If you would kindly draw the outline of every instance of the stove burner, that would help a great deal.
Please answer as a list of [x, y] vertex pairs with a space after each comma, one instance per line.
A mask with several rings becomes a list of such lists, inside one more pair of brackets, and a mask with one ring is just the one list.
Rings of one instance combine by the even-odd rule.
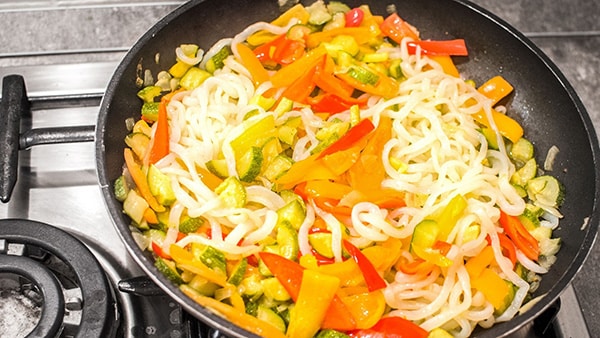
[[33, 291], [41, 296], [40, 302], [42, 309], [40, 319], [29, 337], [61, 337], [65, 336], [86, 337], [115, 337], [118, 320], [117, 306], [112, 289], [100, 264], [86, 246], [73, 236], [59, 229], [46, 224], [34, 221], [17, 219], [0, 220], [0, 274], [15, 275], [21, 280], [33, 284]]

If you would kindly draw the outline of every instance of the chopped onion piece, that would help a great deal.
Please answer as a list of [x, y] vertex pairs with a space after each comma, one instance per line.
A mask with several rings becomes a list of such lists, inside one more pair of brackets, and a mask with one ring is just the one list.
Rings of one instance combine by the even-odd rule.
[[544, 162], [544, 170], [548, 171], [552, 171], [553, 169], [554, 162], [556, 157], [560, 151], [558, 147], [554, 145], [548, 150], [548, 152], [546, 158]]

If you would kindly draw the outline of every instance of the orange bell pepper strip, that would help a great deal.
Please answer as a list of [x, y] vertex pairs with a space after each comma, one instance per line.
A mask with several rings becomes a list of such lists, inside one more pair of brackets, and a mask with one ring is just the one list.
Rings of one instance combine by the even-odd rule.
[[[273, 274], [280, 282], [294, 301], [298, 299], [302, 282], [302, 277], [305, 269], [299, 264], [273, 253], [264, 252], [260, 252], [259, 255], [261, 259]], [[326, 312], [325, 318], [321, 325], [322, 328], [328, 328], [343, 331], [351, 330], [356, 328], [356, 323], [349, 310], [339, 297], [335, 295], [332, 299], [329, 307]]]
[[488, 245], [480, 252], [475, 256], [468, 259], [465, 264], [465, 267], [471, 279], [479, 277], [486, 267], [487, 268], [494, 260], [494, 255], [493, 248]]
[[269, 77], [268, 73], [262, 65], [260, 61], [255, 54], [249, 47], [242, 43], [237, 45], [237, 50], [240, 57], [241, 58], [241, 62], [250, 73], [252, 77], [253, 82], [255, 86], [258, 86], [264, 82], [268, 81]]
[[205, 169], [201, 167], [197, 167], [196, 170], [202, 182], [210, 189], [214, 191], [223, 181], [222, 179], [217, 176], [206, 169]]
[[239, 326], [243, 329], [263, 337], [286, 338], [285, 334], [270, 324], [246, 313], [228, 304], [219, 301], [213, 298], [201, 295], [199, 293], [189, 286], [184, 284], [180, 286], [182, 292], [200, 305], [214, 310], [221, 314], [231, 322]]
[[375, 85], [364, 83], [354, 78], [346, 73], [339, 73], [335, 75], [344, 81], [354, 88], [361, 91], [374, 95], [380, 96], [387, 99], [394, 97], [398, 94], [399, 86], [398, 82], [392, 78], [383, 74], [379, 74], [379, 80]]
[[290, 169], [283, 175], [275, 179], [275, 182], [280, 185], [285, 189], [289, 189], [302, 182], [318, 179], [334, 179], [339, 177], [319, 160], [317, 160], [318, 154], [313, 154], [305, 159], [294, 163]]
[[153, 164], [157, 162], [164, 157], [169, 154], [170, 150], [169, 141], [169, 129], [167, 112], [166, 108], [167, 104], [167, 99], [162, 99], [158, 106], [158, 115], [156, 123], [156, 129], [151, 141], [149, 157], [148, 158], [149, 163]]
[[[513, 268], [514, 268], [517, 261], [516, 256], [516, 248], [513, 242], [509, 239], [507, 235], [503, 233], [497, 233], [502, 250], [502, 254], [510, 260], [512, 264]], [[489, 245], [491, 245], [491, 240], [489, 236], [485, 237], [488, 244]]]
[[512, 85], [501, 76], [499, 75], [492, 78], [487, 81], [476, 90], [492, 100], [492, 105], [496, 104], [502, 99], [508, 95], [513, 91]]
[[336, 152], [325, 156], [320, 159], [325, 166], [330, 170], [337, 175], [341, 175], [356, 164], [359, 159], [366, 143], [368, 141], [364, 138], [359, 140], [355, 145], [347, 149]]
[[[505, 114], [499, 112], [493, 109], [491, 110], [492, 117], [501, 135], [505, 137], [514, 143], [518, 141], [523, 135], [523, 129], [519, 123], [515, 120]], [[488, 120], [486, 113], [482, 110], [472, 115], [472, 116], [477, 122], [490, 128], [492, 127]]]
[[286, 88], [282, 93], [281, 97], [285, 97], [295, 102], [304, 103], [314, 89], [315, 87], [314, 78], [316, 70], [317, 64], [312, 68], [307, 70]]
[[537, 241], [522, 224], [518, 217], [506, 214], [501, 209], [499, 222], [506, 234], [513, 242], [518, 249], [522, 251], [525, 256], [530, 259], [536, 261], [538, 260], [540, 251], [539, 248], [539, 244]]
[[165, 207], [158, 203], [156, 199], [152, 194], [149, 187], [146, 176], [142, 170], [140, 166], [136, 161], [134, 157], [133, 152], [130, 148], [124, 148], [124, 157], [127, 168], [141, 196], [147, 201], [149, 205], [153, 210], [157, 212], [161, 212], [165, 211]]
[[342, 81], [333, 75], [335, 65], [333, 59], [327, 54], [323, 64], [318, 66], [316, 74], [315, 82], [318, 87], [324, 91], [338, 96], [344, 99], [350, 99], [353, 92], [354, 88], [347, 84], [346, 82]]
[[443, 71], [447, 74], [457, 78], [461, 76], [458, 70], [451, 57], [447, 55], [433, 55], [429, 58], [437, 62], [441, 66]]
[[382, 317], [386, 308], [386, 302], [382, 290], [377, 290], [372, 292], [363, 292], [346, 295], [341, 297], [342, 300], [351, 311], [353, 316], [356, 320], [356, 325], [357, 329], [368, 329], [375, 325]]
[[322, 46], [319, 47], [311, 50], [304, 55], [304, 56], [292, 63], [279, 69], [270, 79], [275, 88], [280, 88], [289, 86], [301, 76], [309, 69], [313, 69], [318, 64], [322, 62], [322, 58], [328, 51]]
[[351, 186], [355, 189], [361, 191], [367, 191], [373, 189], [380, 189], [382, 180], [385, 178], [386, 173], [381, 159], [384, 146], [391, 139], [392, 133], [392, 120], [388, 117], [382, 116], [377, 127], [370, 136], [366, 145], [359, 159], [355, 165], [349, 169], [349, 178]]
[[427, 274], [434, 269], [435, 265], [432, 263], [419, 258], [411, 262], [407, 259], [401, 256], [395, 265], [398, 270], [406, 274]]

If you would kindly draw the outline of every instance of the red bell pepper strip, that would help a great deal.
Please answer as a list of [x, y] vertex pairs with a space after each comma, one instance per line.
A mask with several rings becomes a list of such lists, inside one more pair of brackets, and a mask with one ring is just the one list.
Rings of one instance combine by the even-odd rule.
[[380, 26], [380, 29], [382, 33], [390, 38], [397, 43], [401, 43], [402, 39], [406, 37], [412, 38], [414, 40], [419, 40], [418, 32], [414, 28], [401, 18], [395, 12], [386, 18]]
[[345, 26], [348, 27], [356, 27], [360, 26], [363, 20], [365, 15], [362, 9], [358, 8], [354, 8], [345, 13]]
[[254, 53], [260, 61], [264, 63], [269, 61], [273, 61], [282, 65], [287, 65], [302, 57], [305, 53], [305, 44], [303, 40], [294, 40], [287, 38], [287, 34], [285, 33], [272, 40], [259, 46], [254, 49]]
[[[258, 254], [267, 267], [280, 282], [294, 301], [298, 298], [300, 288], [304, 269], [301, 265], [276, 254], [265, 252], [261, 252]], [[335, 295], [328, 309], [324, 320], [321, 326], [325, 328], [335, 329], [341, 331], [345, 331], [355, 329], [356, 324], [348, 309], [338, 296]]]
[[161, 247], [161, 246], [156, 243], [157, 242], [152, 241], [151, 244], [152, 250], [157, 256], [162, 258], [165, 259], [170, 260], [172, 259], [170, 255], [166, 254]]
[[364, 137], [370, 133], [375, 127], [372, 122], [368, 119], [364, 119], [357, 124], [351, 128], [339, 139], [330, 145], [326, 148], [318, 155], [317, 159], [321, 158], [330, 154], [347, 149], [351, 147], [357, 142]]
[[428, 332], [419, 326], [408, 320], [403, 318], [394, 316], [395, 317], [385, 317], [380, 319], [373, 327], [366, 329], [355, 330], [348, 333], [350, 337], [357, 338], [425, 338], [428, 336]]
[[[516, 251], [515, 244], [510, 240], [506, 234], [502, 233], [497, 233], [502, 250], [502, 254], [510, 260], [514, 269], [517, 260], [516, 257]], [[489, 236], [486, 239], [489, 245], [491, 245], [491, 240]]]
[[535, 238], [530, 234], [517, 217], [510, 215], [508, 215], [501, 210], [500, 213], [500, 217], [499, 221], [506, 234], [512, 241], [518, 249], [522, 251], [525, 256], [532, 260], [538, 260], [539, 256], [539, 244]]
[[353, 259], [358, 265], [362, 273], [366, 283], [367, 287], [370, 292], [385, 288], [387, 285], [385, 281], [379, 274], [373, 265], [363, 253], [355, 246], [347, 240], [343, 240], [343, 246]]
[[427, 55], [441, 55], [464, 56], [468, 56], [468, 51], [464, 39], [456, 39], [452, 40], [442, 40], [438, 41], [426, 40], [411, 41], [407, 43], [408, 51], [411, 54], [415, 54], [418, 46], [421, 48], [422, 54]]
[[167, 104], [167, 100], [161, 100], [158, 106], [158, 115], [156, 123], [156, 130], [152, 138], [152, 144], [150, 150], [149, 158], [149, 162], [153, 164], [157, 162], [164, 157], [169, 154], [170, 150], [169, 143], [169, 130], [167, 112], [166, 108]]

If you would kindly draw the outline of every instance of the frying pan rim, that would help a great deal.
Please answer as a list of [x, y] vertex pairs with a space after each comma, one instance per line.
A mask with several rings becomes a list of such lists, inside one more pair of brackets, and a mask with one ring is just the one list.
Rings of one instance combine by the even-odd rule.
[[[600, 165], [597, 165], [600, 154], [598, 139], [589, 114], [572, 86], [553, 61], [530, 40], [515, 28], [496, 15], [478, 5], [466, 0], [447, 0], [463, 6], [474, 15], [480, 15], [511, 35], [525, 48], [529, 49], [559, 83], [568, 95], [583, 123], [593, 158], [595, 179], [595, 191], [592, 211], [588, 219], [585, 237], [580, 248], [568, 267], [559, 279], [545, 295], [543, 299], [532, 306], [529, 311], [513, 318], [507, 322], [495, 324], [492, 328], [482, 331], [480, 336], [499, 337], [514, 333], [524, 325], [533, 320], [553, 303], [571, 282], [583, 265], [596, 239], [599, 222], [597, 203], [600, 199]], [[188, 1], [164, 17], [143, 34], [120, 62], [109, 83], [101, 104], [96, 131], [96, 158], [99, 183], [107, 209], [122, 241], [126, 244], [127, 250], [143, 271], [167, 293], [174, 298], [187, 310], [199, 315], [204, 321], [208, 322], [216, 328], [236, 337], [254, 336], [227, 321], [210, 310], [194, 303], [160, 273], [138, 247], [130, 236], [126, 237], [127, 225], [121, 222], [122, 213], [113, 199], [111, 188], [107, 175], [104, 140], [106, 125], [106, 117], [115, 94], [115, 88], [129, 64], [137, 62], [136, 56], [152, 37], [187, 10], [209, 0]]]

